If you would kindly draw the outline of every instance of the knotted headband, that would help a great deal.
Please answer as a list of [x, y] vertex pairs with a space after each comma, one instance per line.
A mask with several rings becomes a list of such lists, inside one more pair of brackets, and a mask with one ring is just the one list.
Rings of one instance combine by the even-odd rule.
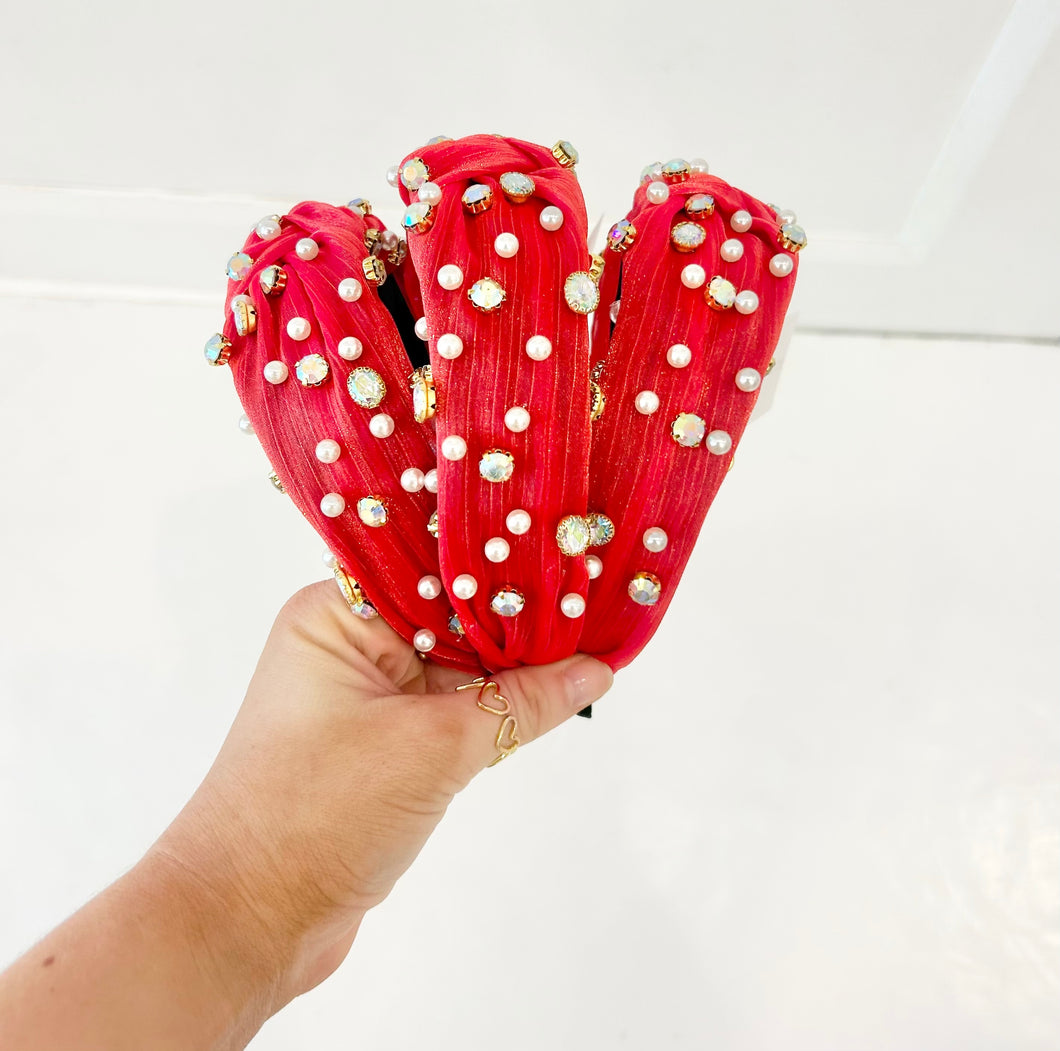
[[585, 210], [574, 169], [578, 156], [568, 142], [546, 147], [490, 135], [431, 142], [397, 166], [407, 242], [386, 229], [361, 198], [343, 209], [310, 201], [260, 223], [229, 263], [228, 318], [206, 347], [208, 361], [230, 365], [240, 400], [282, 487], [334, 552], [337, 577], [355, 614], [382, 617], [422, 653], [451, 667], [490, 671], [587, 652], [618, 668], [630, 662], [657, 629], [742, 435], [779, 337], [806, 235], [771, 207], [682, 161], [652, 166], [636, 191], [631, 211], [612, 228], [601, 256], [589, 256]]

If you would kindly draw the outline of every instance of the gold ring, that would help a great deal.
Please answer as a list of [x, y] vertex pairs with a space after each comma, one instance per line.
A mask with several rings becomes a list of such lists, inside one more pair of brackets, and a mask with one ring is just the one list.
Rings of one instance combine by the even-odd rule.
[[[487, 765], [492, 767], [513, 753], [520, 745], [516, 718], [512, 713], [510, 701], [500, 693], [498, 684], [494, 681], [479, 677], [471, 682], [457, 686], [457, 692], [476, 688], [479, 694], [476, 703], [482, 711], [501, 717], [501, 725], [494, 740], [499, 754]], [[492, 704], [486, 701], [486, 690], [493, 690]]]

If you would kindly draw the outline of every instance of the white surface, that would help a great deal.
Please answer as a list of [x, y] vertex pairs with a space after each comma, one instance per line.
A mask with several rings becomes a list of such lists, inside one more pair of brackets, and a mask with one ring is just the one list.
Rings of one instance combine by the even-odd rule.
[[[772, 411], [749, 430], [663, 629], [588, 722], [576, 720], [475, 782], [389, 900], [370, 916], [341, 972], [266, 1025], [255, 1051], [343, 1048], [638, 1048], [815, 1051], [918, 1049], [1052, 1051], [1059, 1041], [1060, 721], [1055, 643], [1060, 625], [1057, 468], [1060, 358], [1048, 347], [797, 336]], [[316, 536], [268, 482], [261, 450], [236, 428], [239, 410], [227, 373], [204, 365], [199, 348], [216, 312], [197, 308], [36, 302], [5, 305], [0, 333], [7, 372], [0, 394], [5, 502], [0, 528], [0, 964], [16, 955], [133, 862], [180, 807], [208, 766], [239, 701], [276, 608], [300, 584], [323, 575]]]

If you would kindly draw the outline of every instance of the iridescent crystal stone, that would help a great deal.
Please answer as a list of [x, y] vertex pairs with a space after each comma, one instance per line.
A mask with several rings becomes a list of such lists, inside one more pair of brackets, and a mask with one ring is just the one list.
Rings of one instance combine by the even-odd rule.
[[318, 387], [327, 379], [330, 369], [327, 361], [322, 354], [312, 353], [298, 360], [295, 365], [295, 374], [300, 383], [305, 387]]
[[347, 389], [353, 401], [362, 407], [371, 409], [380, 405], [386, 394], [386, 386], [381, 376], [373, 369], [366, 367], [358, 367], [351, 372], [347, 380]]
[[695, 218], [702, 218], [712, 215], [715, 207], [715, 203], [714, 199], [710, 194], [692, 194], [685, 202], [684, 210], [688, 216]]
[[452, 141], [451, 137], [444, 135], [437, 135], [439, 136], [434, 136], [429, 139], [427, 145], [433, 145], [447, 141]]
[[564, 285], [564, 297], [570, 309], [579, 314], [588, 314], [595, 310], [599, 303], [600, 297], [598, 286], [589, 273], [585, 272], [575, 272], [567, 276]]
[[438, 517], [438, 511], [436, 510], [432, 512], [427, 524], [427, 529], [431, 536], [437, 539], [439, 534]]
[[259, 284], [265, 295], [270, 296], [276, 295], [282, 292], [286, 284], [286, 272], [281, 266], [273, 265], [264, 269], [259, 276]]
[[563, 517], [558, 524], [556, 532], [556, 541], [562, 553], [569, 556], [582, 555], [591, 543], [591, 536], [589, 524], [584, 517], [574, 515]]
[[524, 608], [525, 602], [524, 596], [519, 592], [511, 588], [504, 588], [494, 593], [491, 598], [490, 607], [498, 616], [510, 617], [515, 616]]
[[493, 449], [486, 451], [482, 456], [479, 463], [479, 473], [484, 480], [495, 483], [504, 482], [511, 478], [514, 471], [514, 458], [511, 453], [505, 450]]
[[434, 217], [432, 205], [418, 201], [410, 203], [403, 216], [403, 225], [406, 229], [420, 233], [426, 232], [433, 223]]
[[378, 616], [378, 612], [375, 608], [366, 598], [358, 582], [348, 575], [341, 566], [337, 565], [332, 569], [336, 581], [352, 612], [363, 619], [371, 619]]
[[372, 210], [370, 201], [362, 197], [356, 197], [348, 202], [347, 207], [349, 210], [358, 212], [362, 215], [366, 216], [372, 214]]
[[436, 398], [433, 381], [431, 366], [425, 365], [413, 372], [410, 378], [410, 386], [412, 394], [415, 421], [423, 423], [434, 415], [436, 406]]
[[365, 598], [362, 601], [350, 607], [352, 612], [363, 619], [369, 620], [379, 616], [378, 610], [369, 602]]
[[626, 251], [634, 242], [636, 235], [636, 227], [627, 219], [622, 219], [615, 223], [611, 228], [608, 234], [608, 248], [619, 253]]
[[246, 277], [250, 271], [253, 265], [253, 261], [249, 255], [243, 252], [237, 252], [230, 257], [227, 264], [227, 274], [228, 278], [234, 281], [239, 281]]
[[246, 295], [240, 295], [233, 297], [230, 306], [237, 335], [245, 336], [255, 331], [257, 322], [257, 312], [252, 300]]
[[387, 274], [385, 265], [383, 261], [373, 256], [369, 255], [362, 259], [362, 271], [366, 281], [373, 286], [380, 286], [385, 282]]
[[737, 291], [732, 282], [720, 276], [714, 276], [706, 287], [705, 296], [708, 305], [717, 310], [726, 310], [732, 307], [736, 299]]
[[534, 180], [528, 175], [517, 172], [505, 172], [500, 175], [499, 183], [503, 193], [514, 203], [522, 203], [534, 194], [536, 188]]
[[448, 627], [451, 633], [459, 638], [465, 636], [465, 631], [455, 610], [450, 615], [448, 619]]
[[782, 246], [791, 252], [797, 252], [807, 245], [807, 236], [803, 228], [797, 224], [792, 223], [781, 226], [778, 237]]
[[680, 413], [671, 424], [671, 435], [676, 443], [685, 447], [697, 447], [701, 445], [705, 437], [705, 421], [698, 415], [691, 413]]
[[377, 497], [369, 496], [360, 498], [357, 503], [357, 510], [360, 520], [367, 526], [376, 527], [385, 525], [387, 521], [387, 510], [384, 502]]
[[608, 543], [614, 538], [615, 528], [612, 520], [607, 516], [601, 513], [591, 513], [587, 518], [590, 534], [590, 546], [602, 546]]
[[579, 156], [578, 152], [572, 144], [566, 140], [559, 140], [552, 148], [552, 154], [561, 165], [565, 167], [573, 167], [579, 162]]
[[493, 205], [493, 190], [486, 184], [474, 183], [466, 189], [461, 198], [464, 207], [470, 214], [479, 214], [488, 210]]
[[661, 175], [663, 166], [661, 162], [656, 161], [647, 165], [642, 169], [640, 177], [640, 182], [650, 182], [658, 179]]
[[268, 478], [270, 482], [278, 492], [282, 493], [286, 492], [285, 488], [275, 471], [270, 471]]
[[673, 226], [670, 237], [672, 247], [681, 253], [692, 253], [706, 241], [706, 232], [702, 226], [695, 222], [685, 221]]
[[233, 343], [220, 333], [215, 333], [206, 342], [204, 348], [204, 354], [207, 361], [212, 365], [218, 366], [226, 364], [229, 359]]
[[642, 605], [653, 605], [658, 602], [661, 592], [661, 583], [658, 577], [648, 572], [638, 572], [630, 581], [628, 585], [628, 594], [633, 601]]
[[468, 298], [475, 307], [483, 312], [491, 312], [496, 310], [506, 301], [506, 291], [499, 283], [491, 278], [487, 277], [474, 282], [468, 290]]
[[421, 158], [412, 158], [400, 168], [400, 180], [407, 189], [411, 191], [418, 190], [420, 186], [430, 178], [429, 168]]
[[660, 174], [665, 181], [672, 183], [677, 183], [685, 181], [689, 178], [691, 171], [689, 163], [683, 159], [679, 158], [674, 158], [662, 165]]

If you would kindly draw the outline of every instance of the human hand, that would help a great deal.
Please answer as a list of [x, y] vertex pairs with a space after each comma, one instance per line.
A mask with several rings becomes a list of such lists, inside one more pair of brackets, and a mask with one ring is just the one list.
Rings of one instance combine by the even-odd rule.
[[[217, 758], [193, 799], [152, 849], [144, 862], [171, 868], [219, 899], [223, 910], [254, 926], [257, 950], [277, 984], [275, 1009], [328, 976], [347, 954], [365, 911], [383, 900], [418, 853], [457, 792], [496, 758], [502, 717], [479, 709], [477, 691], [455, 692], [470, 676], [426, 662], [379, 618], [367, 621], [352, 616], [335, 584], [325, 580], [299, 591], [277, 616], [242, 705]], [[600, 697], [612, 684], [610, 668], [590, 657], [576, 656], [552, 665], [509, 670], [492, 677], [511, 704], [521, 743], [532, 741]], [[231, 965], [228, 959], [214, 961], [220, 971]], [[500, 708], [488, 690], [483, 701]]]

